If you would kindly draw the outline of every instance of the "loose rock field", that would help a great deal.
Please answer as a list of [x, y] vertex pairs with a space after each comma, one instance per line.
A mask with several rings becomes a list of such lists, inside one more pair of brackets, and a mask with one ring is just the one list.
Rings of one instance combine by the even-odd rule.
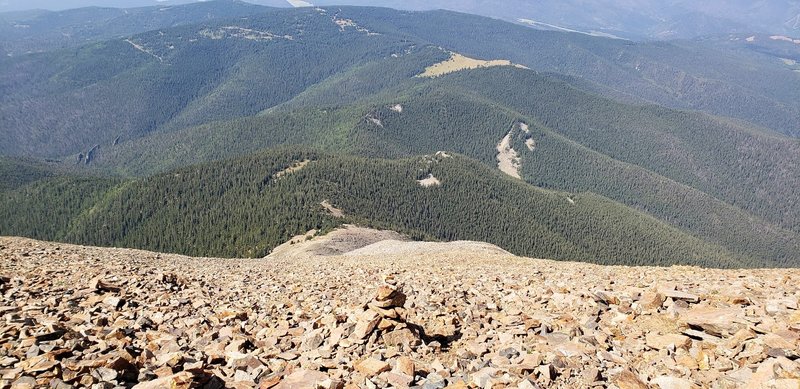
[[267, 259], [207, 259], [123, 249], [95, 248], [0, 237], [0, 387], [273, 388], [581, 388], [800, 388], [800, 270], [708, 270], [688, 267], [656, 268], [609, 267], [513, 257], [489, 245], [473, 243], [440, 245], [397, 242], [397, 255], [380, 242], [377, 256], [364, 247], [352, 255], [271, 257]]

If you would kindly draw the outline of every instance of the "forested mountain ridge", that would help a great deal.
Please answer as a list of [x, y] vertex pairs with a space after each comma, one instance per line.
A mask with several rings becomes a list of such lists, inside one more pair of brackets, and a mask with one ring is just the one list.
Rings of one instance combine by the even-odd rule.
[[[746, 1], [705, 1], [701, 2], [680, 0], [659, 1], [653, 0], [641, 0], [630, 2], [617, 2], [601, 0], [560, 1], [556, 3], [531, 0], [507, 0], [499, 2], [460, 0], [317, 0], [312, 2], [304, 1], [294, 3], [298, 5], [337, 6], [347, 5], [376, 6], [418, 11], [444, 9], [497, 18], [516, 23], [522, 23], [536, 28], [566, 31], [570, 30], [601, 36], [612, 36], [635, 39], [683, 39], [741, 32], [756, 32], [795, 35], [800, 31], [800, 3], [794, 0]], [[119, 0], [4, 0], [0, 5], [0, 12], [38, 8], [60, 10], [91, 5], [111, 7], [120, 6]], [[125, 0], [124, 7], [144, 6], [157, 4], [162, 7], [191, 2], [191, 0]], [[289, 7], [293, 1], [275, 0], [249, 0], [250, 3], [269, 6]]]
[[[426, 10], [445, 9], [492, 17], [545, 29], [566, 31], [573, 30], [588, 34], [636, 39], [684, 39], [740, 32], [757, 32], [796, 35], [800, 29], [800, 3], [794, 0], [748, 1], [726, 1], [644, 0], [621, 2], [597, 0], [563, 0], [556, 3], [531, 0], [507, 0], [500, 2], [473, 0], [352, 0], [343, 2], [354, 5], [370, 5], [412, 10]], [[315, 5], [342, 5], [342, 0], [316, 0]]]
[[[256, 17], [155, 31], [128, 38], [108, 41], [67, 52], [53, 52], [8, 59], [0, 75], [0, 89], [3, 93], [0, 123], [3, 139], [0, 143], [0, 153], [17, 155], [56, 156], [88, 151], [98, 144], [107, 145], [136, 138], [155, 131], [168, 131], [209, 121], [251, 115], [290, 99], [311, 85], [355, 65], [411, 50], [412, 45], [395, 36], [371, 34], [353, 26], [341, 26], [332, 18], [314, 10], [269, 12]], [[63, 116], [70, 117], [69, 121], [60, 120]]]
[[[3, 136], [0, 146], [2, 154], [59, 157], [90, 151], [94, 146], [128, 141], [151, 133], [177, 130], [193, 125], [251, 115], [290, 100], [314, 84], [378, 60], [399, 58], [434, 46], [482, 59], [506, 59], [534, 70], [572, 75], [599, 93], [638, 102], [654, 102], [677, 108], [697, 109], [738, 118], [793, 135], [800, 120], [800, 75], [769, 58], [756, 54], [714, 50], [685, 43], [635, 43], [573, 34], [539, 31], [491, 19], [443, 11], [410, 13], [385, 9], [344, 7], [333, 9], [302, 9], [274, 10], [254, 16], [165, 29], [68, 50], [4, 59], [0, 74], [0, 130]], [[418, 63], [421, 68], [440, 60], [434, 56]]]
[[103, 40], [128, 36], [153, 30], [197, 23], [217, 19], [245, 17], [256, 14], [267, 12], [271, 9], [237, 0], [213, 0], [213, 1], [174, 6], [164, 5], [136, 8], [114, 8], [92, 7], [55, 11], [36, 10], [4, 13], [0, 13], [0, 47], [4, 47], [8, 56], [16, 56], [32, 53], [77, 47]]
[[349, 10], [353, 16], [365, 23], [382, 25], [401, 33], [412, 34], [440, 46], [477, 58], [503, 58], [539, 71], [559, 73], [584, 79], [607, 88], [604, 93], [616, 91], [614, 97], [654, 103], [680, 109], [701, 110], [720, 115], [739, 118], [787, 134], [798, 136], [800, 117], [800, 74], [788, 69], [772, 57], [752, 52], [734, 52], [722, 50], [714, 46], [685, 41], [665, 42], [633, 42], [556, 32], [539, 31], [491, 19], [445, 11], [413, 13], [413, 17], [399, 18], [389, 10], [356, 8]]
[[[262, 256], [289, 238], [315, 228], [324, 231], [345, 222], [399, 230], [417, 238], [493, 241], [513, 252], [534, 254], [559, 259], [571, 258], [600, 263], [697, 264], [726, 267], [763, 266], [767, 263], [734, 255], [719, 246], [702, 241], [653, 218], [597, 195], [544, 191], [508, 177], [476, 161], [445, 153], [399, 160], [367, 159], [292, 148], [257, 154], [243, 158], [190, 167], [147, 178], [128, 181], [94, 178], [46, 178], [4, 193], [5, 199], [0, 208], [0, 235], [22, 234], [39, 238], [102, 245], [133, 246], [163, 251], [221, 256]], [[437, 183], [423, 185], [424, 179], [434, 177]], [[769, 262], [770, 267], [790, 264]], [[337, 218], [332, 208], [344, 214]], [[51, 220], [44, 229], [41, 220]]]

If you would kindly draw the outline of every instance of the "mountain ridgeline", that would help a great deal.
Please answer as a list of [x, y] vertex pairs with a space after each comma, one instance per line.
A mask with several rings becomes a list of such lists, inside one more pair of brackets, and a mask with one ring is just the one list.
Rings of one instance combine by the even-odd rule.
[[[560, 259], [574, 259], [611, 264], [697, 264], [709, 266], [747, 266], [747, 260], [622, 205], [593, 194], [572, 194], [542, 190], [509, 178], [484, 165], [461, 156], [443, 153], [407, 159], [389, 160], [334, 155], [292, 148], [181, 169], [145, 179], [131, 180], [48, 178], [9, 193], [0, 214], [2, 234], [17, 233], [44, 239], [61, 240], [96, 245], [119, 245], [199, 255], [261, 257], [289, 238], [312, 229], [327, 230], [345, 222], [401, 231], [419, 239], [480, 240], [498, 244], [516, 253]], [[426, 186], [419, 181], [434, 176], [439, 183]], [[42, 220], [51, 220], [51, 229], [41, 230]], [[342, 211], [340, 218], [331, 212]]]
[[178, 7], [188, 10], [179, 17], [171, 7], [144, 32], [133, 29], [136, 20], [157, 11], [148, 7], [118, 16], [117, 29], [101, 27], [82, 37], [94, 43], [58, 49], [44, 45], [0, 60], [0, 233], [84, 244], [125, 246], [203, 256], [261, 257], [291, 237], [315, 228], [324, 233], [345, 222], [395, 230], [421, 240], [486, 240], [519, 255], [614, 264], [691, 264], [716, 267], [779, 267], [800, 265], [800, 139], [800, 73], [768, 54], [710, 41], [634, 42], [567, 33], [540, 31], [500, 21], [446, 11], [408, 12], [377, 8], [341, 7], [278, 9], [215, 1]]

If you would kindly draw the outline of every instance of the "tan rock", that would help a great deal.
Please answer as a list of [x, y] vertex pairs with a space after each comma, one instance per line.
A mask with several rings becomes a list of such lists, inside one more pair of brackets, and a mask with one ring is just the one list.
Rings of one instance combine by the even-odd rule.
[[352, 335], [356, 339], [364, 339], [368, 337], [374, 330], [377, 326], [380, 321], [383, 318], [373, 311], [370, 310], [365, 312], [356, 325]]
[[394, 287], [387, 285], [383, 285], [378, 288], [376, 293], [375, 300], [380, 301], [384, 301], [392, 299], [396, 295], [397, 291]]
[[614, 378], [614, 383], [621, 389], [648, 389], [648, 385], [641, 380], [638, 376], [629, 370], [624, 370]]
[[287, 376], [278, 384], [273, 388], [278, 389], [316, 389], [330, 379], [327, 374], [321, 372], [302, 369], [293, 372]]
[[393, 370], [389, 372], [385, 373], [385, 378], [388, 383], [396, 388], [409, 388], [414, 379], [414, 376], [394, 372]]
[[188, 372], [181, 372], [169, 376], [138, 384], [133, 387], [135, 389], [160, 389], [164, 388], [177, 389], [189, 389], [196, 383], [194, 375]]
[[659, 292], [668, 298], [672, 298], [674, 300], [684, 300], [688, 302], [695, 303], [699, 302], [699, 296], [691, 293], [683, 292], [677, 290], [665, 289], [660, 289]]
[[696, 306], [681, 315], [681, 319], [691, 326], [698, 327], [704, 331], [717, 336], [727, 336], [735, 333], [740, 329], [745, 327], [743, 318], [744, 314], [742, 310], [738, 308], [716, 308], [708, 306]]
[[390, 366], [387, 362], [378, 360], [373, 358], [367, 358], [360, 362], [356, 366], [356, 370], [367, 377], [373, 377], [383, 372], [390, 370]]
[[661, 293], [652, 291], [651, 292], [647, 292], [642, 295], [638, 303], [645, 309], [656, 309], [661, 307], [667, 298]]
[[660, 335], [653, 333], [648, 333], [646, 336], [646, 345], [651, 348], [659, 350], [671, 348], [682, 348], [687, 349], [691, 346], [692, 342], [690, 338], [686, 336], [677, 334], [672, 334]]
[[651, 384], [657, 385], [659, 389], [690, 389], [697, 388], [697, 386], [692, 384], [692, 382], [686, 379], [676, 377], [666, 376], [660, 376], [651, 380]]
[[386, 346], [391, 347], [398, 347], [403, 346], [408, 347], [412, 347], [416, 346], [420, 344], [420, 340], [418, 336], [414, 334], [411, 330], [407, 328], [397, 330], [393, 331], [383, 334], [382, 338]]
[[395, 372], [413, 377], [416, 373], [415, 364], [412, 359], [406, 356], [401, 356], [397, 358], [396, 363], [394, 370]]

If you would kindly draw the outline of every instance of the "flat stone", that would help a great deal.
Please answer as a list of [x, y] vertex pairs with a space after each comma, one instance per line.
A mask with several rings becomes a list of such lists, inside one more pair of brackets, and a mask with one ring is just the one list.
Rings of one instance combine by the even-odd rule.
[[394, 371], [400, 374], [411, 376], [413, 377], [416, 372], [415, 364], [411, 358], [405, 356], [401, 356], [397, 358], [395, 366]]
[[727, 336], [736, 332], [746, 326], [742, 324], [744, 313], [740, 308], [717, 308], [706, 306], [695, 306], [683, 314], [679, 317], [690, 326], [699, 327], [704, 331], [716, 336]]
[[390, 370], [390, 366], [387, 362], [378, 360], [373, 358], [368, 358], [356, 364], [356, 370], [367, 377], [373, 377], [383, 372]]
[[651, 380], [651, 384], [655, 384], [661, 389], [693, 389], [697, 385], [693, 385], [691, 381], [681, 378], [674, 377], [668, 376], [660, 376]]
[[667, 289], [660, 289], [658, 292], [668, 298], [672, 298], [674, 300], [683, 300], [688, 302], [695, 303], [699, 302], [699, 296], [690, 293]]
[[194, 375], [188, 372], [181, 372], [176, 374], [150, 381], [138, 384], [133, 387], [133, 389], [160, 389], [164, 388], [177, 389], [190, 389], [195, 382], [194, 379]]
[[413, 376], [402, 374], [391, 371], [386, 373], [384, 378], [385, 378], [387, 382], [396, 388], [408, 388], [414, 380]]
[[638, 376], [629, 370], [624, 370], [614, 378], [614, 383], [621, 389], [648, 389], [648, 385], [641, 380]]
[[677, 334], [672, 334], [660, 335], [652, 333], [648, 333], [646, 336], [646, 346], [659, 350], [671, 348], [683, 348], [688, 350], [692, 343], [690, 338], [686, 336]]
[[287, 376], [278, 384], [273, 388], [278, 389], [315, 389], [329, 379], [328, 375], [321, 372], [301, 369], [293, 372]]
[[382, 338], [386, 346], [391, 347], [398, 347], [402, 346], [411, 347], [416, 346], [420, 344], [420, 340], [411, 330], [407, 328], [396, 330], [382, 334]]

